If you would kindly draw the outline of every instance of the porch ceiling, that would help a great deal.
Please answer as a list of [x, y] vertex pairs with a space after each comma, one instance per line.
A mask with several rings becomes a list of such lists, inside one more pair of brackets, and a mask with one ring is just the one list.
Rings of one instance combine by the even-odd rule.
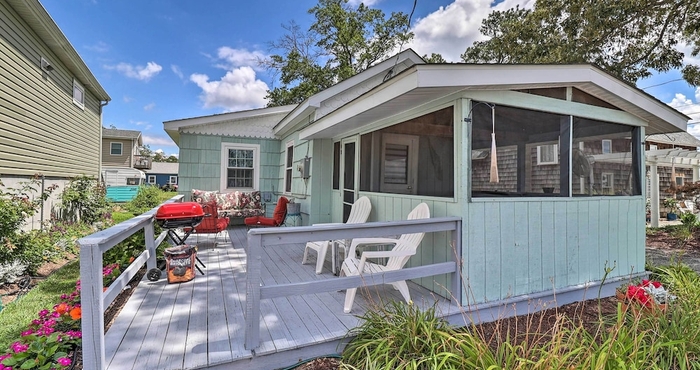
[[495, 91], [509, 91], [523, 89], [571, 86], [597, 97], [647, 122], [646, 134], [682, 131], [686, 129], [688, 117], [641, 91], [620, 81], [589, 65], [558, 66], [516, 65], [416, 65], [373, 89], [328, 115], [321, 118], [300, 132], [300, 139], [336, 138], [346, 134], [359, 131], [362, 127], [400, 114], [410, 109], [468, 90]]

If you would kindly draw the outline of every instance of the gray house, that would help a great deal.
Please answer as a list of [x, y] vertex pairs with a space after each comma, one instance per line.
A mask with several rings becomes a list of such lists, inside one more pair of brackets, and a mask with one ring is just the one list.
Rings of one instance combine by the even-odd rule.
[[[509, 65], [427, 64], [410, 49], [309, 98], [300, 104], [164, 122], [164, 128], [180, 148], [180, 192], [187, 195], [192, 188], [224, 191], [259, 190], [295, 198], [301, 205], [303, 224], [345, 221], [352, 203], [360, 196], [367, 196], [373, 205], [369, 221], [402, 220], [420, 202], [428, 203], [432, 217], [459, 216], [463, 221], [461, 240], [465, 289], [452, 290], [449, 277], [439, 276], [413, 281], [443, 296], [452, 296], [472, 309], [496, 307], [503, 302], [524, 303], [557, 296], [559, 304], [582, 298], [590, 287], [601, 283], [605, 267], [617, 266], [606, 278], [609, 284], [602, 294], [613, 294], [612, 286], [645, 270], [644, 138], [648, 135], [684, 131], [689, 118], [646, 93], [619, 80], [593, 65]], [[408, 264], [415, 266], [452, 260], [454, 254], [447, 233], [430, 233]], [[231, 188], [237, 175], [253, 176], [251, 189]], [[237, 161], [239, 154], [253, 161]]]
[[[44, 175], [46, 184], [58, 184], [60, 191], [70, 178], [81, 175], [98, 177], [100, 172], [101, 124], [102, 109], [111, 99], [38, 0], [7, 0], [0, 2], [0, 15], [2, 19], [0, 34], [0, 98], [0, 129], [3, 133], [0, 138], [0, 178], [6, 186], [12, 186], [36, 174]], [[55, 200], [55, 196], [44, 208], [44, 213], [31, 220], [34, 227], [47, 218]]]

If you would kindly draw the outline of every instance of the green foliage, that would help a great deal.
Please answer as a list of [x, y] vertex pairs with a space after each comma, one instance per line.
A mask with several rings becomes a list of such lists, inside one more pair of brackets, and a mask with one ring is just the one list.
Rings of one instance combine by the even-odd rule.
[[344, 364], [362, 369], [456, 369], [467, 368], [462, 357], [456, 353], [457, 341], [453, 331], [446, 322], [436, 316], [434, 307], [423, 311], [411, 304], [392, 302], [386, 307], [368, 311], [361, 317], [363, 324], [354, 330], [352, 334], [357, 336], [347, 346], [342, 356]]
[[72, 179], [69, 184], [61, 195], [62, 205], [62, 215], [61, 219], [72, 221], [80, 220], [85, 223], [92, 224], [103, 220], [109, 214], [109, 204], [106, 197], [106, 190], [102, 184], [92, 177], [84, 176], [80, 176]]
[[532, 10], [522, 9], [518, 7], [502, 11], [494, 11], [482, 23], [480, 30], [489, 40], [476, 42], [461, 55], [465, 62], [515, 63], [594, 63], [613, 75], [631, 83], [651, 75], [651, 69], [663, 72], [683, 67], [684, 76], [689, 83], [698, 85], [698, 66], [684, 64], [684, 53], [678, 51], [678, 44], [684, 42], [694, 46], [691, 55], [698, 55], [700, 32], [700, 6], [697, 0], [661, 1], [649, 0], [590, 1], [586, 0], [538, 0]]
[[158, 187], [141, 185], [135, 198], [125, 204], [125, 208], [136, 215], [144, 213], [161, 204], [161, 199], [163, 192]]
[[407, 30], [408, 16], [403, 13], [392, 13], [388, 19], [380, 9], [372, 9], [362, 4], [354, 8], [348, 4], [348, 0], [319, 0], [318, 4], [308, 11], [316, 19], [307, 32], [303, 32], [297, 24], [292, 22], [285, 27], [287, 34], [277, 41], [270, 43], [271, 48], [282, 51], [259, 63], [277, 72], [282, 85], [268, 91], [269, 106], [276, 106], [299, 103], [308, 97], [364, 70], [386, 57], [404, 43], [412, 39], [413, 34]]

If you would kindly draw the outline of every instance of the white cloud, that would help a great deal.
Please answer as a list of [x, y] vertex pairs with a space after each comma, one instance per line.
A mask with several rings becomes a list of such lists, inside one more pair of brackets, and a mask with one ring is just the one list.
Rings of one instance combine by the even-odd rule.
[[123, 99], [123, 100], [125, 103], [129, 103], [133, 101], [134, 99], [132, 97], [128, 96], [124, 96]]
[[139, 126], [147, 125], [147, 122], [143, 121], [138, 121], [130, 120], [129, 122], [134, 125]]
[[[679, 111], [691, 117], [690, 124], [696, 123], [700, 123], [700, 86], [695, 91], [695, 103], [691, 98], [687, 98], [684, 94], [676, 93], [674, 98], [669, 104], [670, 106], [675, 108]], [[691, 127], [687, 130], [693, 134], [693, 135], [700, 136], [700, 127], [694, 127], [699, 125], [692, 126], [692, 130], [697, 132], [691, 132]]]
[[209, 81], [209, 77], [204, 74], [192, 74], [189, 79], [196, 84], [203, 90], [200, 96], [205, 108], [221, 107], [230, 111], [257, 108], [264, 106], [266, 102], [264, 98], [267, 93], [268, 87], [266, 83], [256, 78], [256, 74], [252, 67], [248, 66], [244, 66], [230, 70], [218, 81]]
[[155, 109], [156, 104], [154, 103], [150, 103], [143, 107], [143, 108], [145, 111], [149, 111], [153, 109], [154, 107]]
[[243, 66], [247, 66], [259, 71], [264, 69], [264, 67], [259, 67], [257, 61], [267, 58], [263, 52], [255, 50], [253, 51], [249, 51], [245, 49], [237, 49], [226, 46], [219, 48], [217, 52], [217, 58], [225, 63], [216, 65], [221, 69], [229, 70]]
[[186, 79], [185, 78], [183, 73], [179, 67], [180, 66], [175, 65], [171, 65], [171, 71], [176, 75], [182, 80]]
[[88, 50], [100, 53], [105, 53], [109, 51], [109, 47], [105, 42], [101, 41], [99, 41], [99, 42], [93, 45], [87, 46], [86, 47]]
[[157, 149], [153, 151], [155, 152], [153, 153], [158, 153], [163, 154], [164, 152], [164, 150], [162, 149]]
[[165, 136], [156, 136], [144, 135], [143, 137], [143, 141], [145, 145], [154, 146], [176, 146], [176, 145], [169, 137]]
[[436, 11], [416, 21], [413, 30], [415, 36], [411, 43], [404, 46], [413, 48], [420, 56], [433, 53], [439, 53], [449, 62], [456, 62], [461, 61], [460, 56], [473, 42], [484, 38], [479, 31], [482, 21], [492, 10], [505, 10], [519, 5], [525, 8], [533, 8], [535, 0], [506, 0], [493, 8], [491, 6], [492, 0], [456, 0], [446, 7], [441, 7]]
[[115, 66], [105, 65], [104, 67], [109, 70], [115, 70], [127, 77], [132, 78], [143, 81], [147, 81], [158, 74], [162, 70], [161, 66], [154, 62], [148, 62], [145, 67], [141, 66], [134, 66], [130, 64], [126, 63], [120, 63]]
[[349, 0], [348, 3], [350, 5], [353, 7], [357, 7], [360, 3], [364, 3], [365, 6], [371, 7], [378, 3], [378, 2], [382, 0]]

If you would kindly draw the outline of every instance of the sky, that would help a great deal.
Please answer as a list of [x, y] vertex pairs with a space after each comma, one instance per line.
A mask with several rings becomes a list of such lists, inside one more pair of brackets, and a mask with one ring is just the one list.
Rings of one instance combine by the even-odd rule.
[[[163, 129], [163, 122], [235, 111], [264, 107], [266, 91], [279, 85], [273, 74], [259, 67], [256, 61], [276, 52], [268, 46], [286, 33], [283, 26], [294, 20], [305, 31], [314, 20], [307, 10], [318, 4], [316, 0], [274, 0], [256, 1], [222, 0], [39, 0], [113, 100], [103, 109], [103, 126], [142, 131], [144, 141], [153, 151], [162, 151], [164, 155], [178, 154], [178, 148]], [[516, 6], [531, 8], [535, 0], [418, 0], [410, 22], [415, 39], [407, 45], [421, 55], [440, 53], [449, 62], [460, 61], [459, 55], [475, 41], [483, 38], [478, 30], [482, 20], [494, 9], [502, 10]], [[653, 76], [639, 81], [637, 86], [662, 101], [691, 116], [688, 132], [700, 137], [700, 118], [700, 88], [693, 88], [682, 80], [678, 71]], [[387, 16], [392, 12], [412, 13], [414, 0], [365, 0], [365, 5], [383, 10]]]

